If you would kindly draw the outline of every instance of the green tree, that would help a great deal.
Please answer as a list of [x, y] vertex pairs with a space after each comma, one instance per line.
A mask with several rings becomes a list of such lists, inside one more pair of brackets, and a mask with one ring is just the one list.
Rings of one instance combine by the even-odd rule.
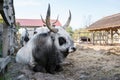
[[18, 22], [17, 21], [16, 26], [17, 32], [20, 28], [20, 23]]
[[66, 30], [73, 38], [73, 33], [74, 33], [71, 26], [70, 26], [69, 27], [68, 26]]
[[82, 36], [90, 37], [90, 32], [85, 28], [78, 28], [80, 29], [76, 29], [73, 34], [74, 41], [75, 40], [80, 40], [78, 39]]

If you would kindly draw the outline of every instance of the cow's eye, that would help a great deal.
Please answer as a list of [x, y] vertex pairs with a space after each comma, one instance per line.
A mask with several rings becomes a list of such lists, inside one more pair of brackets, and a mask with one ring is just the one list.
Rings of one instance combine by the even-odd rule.
[[59, 37], [59, 44], [62, 45], [66, 43], [66, 42], [65, 38], [61, 37]]
[[38, 33], [36, 32], [35, 30], [34, 34]]

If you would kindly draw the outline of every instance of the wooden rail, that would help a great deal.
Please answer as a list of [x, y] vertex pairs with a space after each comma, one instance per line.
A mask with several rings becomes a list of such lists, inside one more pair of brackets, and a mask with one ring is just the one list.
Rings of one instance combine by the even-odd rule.
[[10, 56], [5, 57], [7, 58], [0, 58], [0, 72], [4, 70], [4, 69], [11, 60]]

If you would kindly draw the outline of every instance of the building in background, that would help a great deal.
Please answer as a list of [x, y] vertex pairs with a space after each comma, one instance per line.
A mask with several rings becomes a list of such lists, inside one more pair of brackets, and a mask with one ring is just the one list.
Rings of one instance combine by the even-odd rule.
[[116, 13], [118, 14], [112, 14], [114, 15], [107, 16], [99, 20], [92, 24], [87, 28], [92, 34], [92, 40], [93, 44], [120, 44], [120, 13]]
[[[20, 28], [27, 28], [27, 29], [31, 38], [32, 35], [33, 37], [34, 29], [41, 27], [44, 27], [45, 25], [41, 19], [16, 19], [16, 22]], [[57, 19], [57, 21], [54, 25], [57, 27], [62, 25], [61, 24]], [[54, 23], [56, 20], [51, 20], [51, 23]]]

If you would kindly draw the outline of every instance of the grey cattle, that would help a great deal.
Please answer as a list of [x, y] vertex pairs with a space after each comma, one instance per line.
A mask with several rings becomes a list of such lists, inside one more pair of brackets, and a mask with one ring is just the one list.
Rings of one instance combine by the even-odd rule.
[[65, 28], [68, 26], [69, 26], [71, 18], [71, 13], [69, 10], [69, 15], [70, 15], [65, 25], [60, 27], [53, 27], [51, 23], [50, 22], [50, 4], [47, 11], [46, 21], [45, 19], [44, 23], [45, 22], [47, 27], [43, 27], [39, 29], [35, 35], [28, 41], [28, 43], [19, 50], [16, 55], [16, 62], [17, 62], [29, 65], [34, 71], [39, 72], [45, 72], [52, 73], [52, 74], [58, 71], [61, 71], [62, 69], [61, 63], [62, 63], [69, 53], [74, 52], [76, 49], [74, 45], [74, 43], [70, 35], [66, 32]]
[[23, 47], [29, 40], [29, 34], [27, 28], [21, 28], [23, 29], [19, 29], [20, 35], [21, 33], [20, 38], [20, 45]]

